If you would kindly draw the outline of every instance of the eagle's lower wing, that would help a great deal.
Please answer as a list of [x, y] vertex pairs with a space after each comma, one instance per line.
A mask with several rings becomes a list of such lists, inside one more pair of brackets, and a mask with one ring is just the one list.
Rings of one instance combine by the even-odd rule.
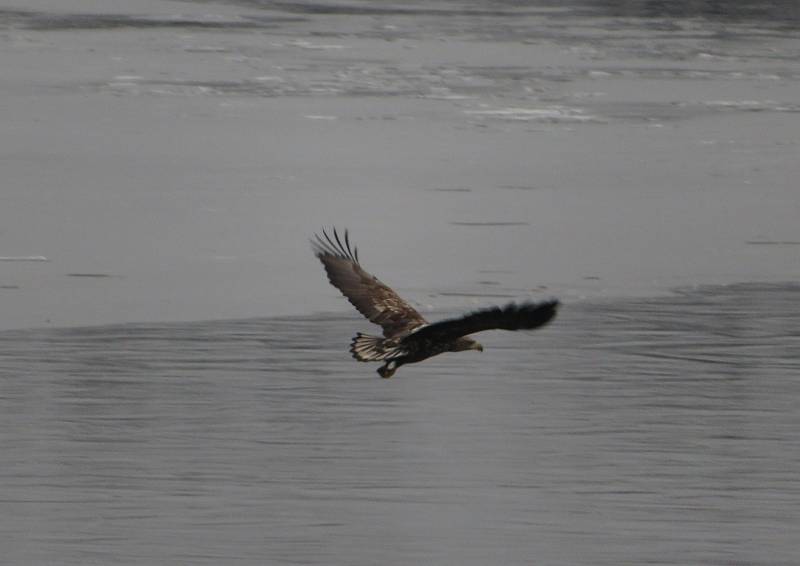
[[503, 307], [493, 307], [476, 311], [459, 318], [449, 319], [431, 324], [421, 328], [409, 336], [407, 340], [424, 340], [447, 341], [478, 332], [495, 329], [511, 330], [532, 329], [542, 326], [555, 317], [559, 303], [556, 299], [544, 302], [516, 304], [510, 303]]
[[428, 322], [411, 306], [401, 298], [390, 288], [360, 266], [356, 247], [351, 248], [347, 231], [341, 240], [334, 228], [332, 239], [324, 230], [323, 237], [317, 235], [312, 242], [313, 251], [323, 264], [330, 283], [340, 290], [359, 312], [372, 322], [382, 327], [384, 336], [389, 337], [411, 330]]

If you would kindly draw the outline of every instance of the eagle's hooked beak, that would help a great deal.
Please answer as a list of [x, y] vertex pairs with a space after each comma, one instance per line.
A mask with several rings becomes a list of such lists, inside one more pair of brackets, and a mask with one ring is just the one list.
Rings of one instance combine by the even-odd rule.
[[480, 343], [475, 343], [472, 347], [472, 349], [482, 352], [484, 348], [483, 347]]

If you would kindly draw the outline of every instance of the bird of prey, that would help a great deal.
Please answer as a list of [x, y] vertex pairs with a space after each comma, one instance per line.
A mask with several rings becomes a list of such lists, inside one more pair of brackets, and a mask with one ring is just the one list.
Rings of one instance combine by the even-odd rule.
[[350, 352], [357, 361], [384, 363], [377, 371], [382, 378], [390, 378], [400, 366], [421, 361], [441, 353], [471, 350], [483, 351], [483, 346], [467, 335], [491, 329], [516, 330], [538, 328], [553, 319], [559, 304], [556, 299], [537, 303], [510, 303], [502, 307], [496, 306], [472, 312], [461, 317], [430, 323], [416, 310], [388, 286], [362, 268], [356, 247], [351, 246], [347, 230], [342, 239], [334, 228], [331, 237], [325, 230], [311, 241], [313, 251], [323, 264], [329, 280], [364, 317], [383, 328], [383, 338], [358, 332], [351, 342]]

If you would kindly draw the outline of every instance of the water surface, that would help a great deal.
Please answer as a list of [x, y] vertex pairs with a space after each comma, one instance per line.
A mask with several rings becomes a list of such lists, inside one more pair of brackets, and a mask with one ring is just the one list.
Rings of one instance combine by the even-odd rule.
[[0, 551], [9, 564], [386, 564], [711, 565], [788, 566], [800, 562], [797, 539], [800, 522], [800, 412], [796, 411], [800, 390], [800, 286], [744, 284], [691, 289], [658, 299], [598, 300], [566, 304], [554, 324], [534, 333], [489, 333], [481, 336], [487, 351], [447, 355], [401, 370], [390, 381], [377, 378], [374, 365], [354, 362], [346, 351], [351, 334], [370, 326], [354, 316], [321, 316], [0, 332]]
[[118, 0], [95, 7], [79, 0], [9, 0], [0, 11], [1, 120], [0, 275], [0, 329], [14, 328], [301, 315], [340, 308], [339, 295], [328, 288], [306, 242], [321, 226], [349, 227], [368, 268], [412, 300], [438, 310], [472, 305], [468, 297], [485, 293], [482, 271], [497, 272], [495, 293], [524, 298], [543, 285], [559, 297], [654, 295], [677, 286], [745, 281], [790, 282], [800, 278], [799, 209], [800, 43], [797, 2], [632, 1], [518, 2], [459, 0], [420, 2], [325, 0], [303, 2]]

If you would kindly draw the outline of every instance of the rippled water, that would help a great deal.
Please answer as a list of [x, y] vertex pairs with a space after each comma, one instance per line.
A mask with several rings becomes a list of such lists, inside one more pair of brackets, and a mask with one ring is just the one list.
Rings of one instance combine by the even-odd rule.
[[377, 378], [373, 365], [355, 363], [346, 352], [351, 333], [370, 325], [352, 316], [331, 316], [1, 332], [0, 337], [0, 546], [9, 564], [345, 564], [794, 565], [800, 561], [797, 538], [800, 521], [800, 413], [796, 407], [800, 392], [800, 285], [734, 285], [699, 288], [656, 299], [590, 301], [567, 304], [554, 324], [535, 333], [492, 333], [481, 336], [486, 352], [447, 355], [402, 370], [391, 381]]
[[321, 226], [348, 227], [372, 270], [412, 300], [437, 309], [461, 308], [488, 295], [514, 297], [536, 294], [541, 285], [560, 297], [654, 295], [676, 286], [754, 281], [793, 281], [799, 279], [798, 246], [800, 91], [800, 4], [793, 0], [630, 0], [520, 1], [270, 0], [121, 0], [96, 6], [81, 0], [32, 0], [0, 9], [0, 100], [4, 101], [0, 153], [3, 176], [0, 216], [0, 329], [308, 314], [339, 308], [339, 295], [327, 287], [305, 242]]

